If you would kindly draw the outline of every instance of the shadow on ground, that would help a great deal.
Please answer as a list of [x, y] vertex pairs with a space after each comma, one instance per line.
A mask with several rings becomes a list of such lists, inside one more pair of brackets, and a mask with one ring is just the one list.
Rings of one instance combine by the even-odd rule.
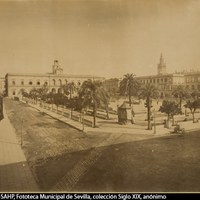
[[80, 176], [78, 181], [70, 191], [86, 192], [196, 192], [200, 190], [200, 157], [199, 159], [200, 149], [199, 142], [200, 136], [197, 131], [189, 135], [183, 136], [172, 136], [147, 140], [124, 143], [82, 151], [65, 154], [61, 156], [48, 158], [45, 162], [42, 160], [38, 161], [38, 165], [35, 166], [34, 172], [36, 176], [41, 190], [44, 191], [51, 191], [54, 185], [62, 179], [69, 171], [73, 169], [80, 160], [87, 156], [92, 151], [101, 151], [101, 156]]

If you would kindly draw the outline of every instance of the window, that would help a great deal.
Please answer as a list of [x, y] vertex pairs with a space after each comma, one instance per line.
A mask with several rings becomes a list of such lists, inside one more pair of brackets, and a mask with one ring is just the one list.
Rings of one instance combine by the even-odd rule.
[[15, 85], [15, 81], [13, 79], [12, 84]]
[[167, 78], [165, 78], [165, 82], [167, 82]]
[[59, 79], [59, 80], [59, 84], [61, 87], [62, 83], [61, 79]]
[[56, 82], [53, 78], [52, 83], [55, 87], [56, 83]]
[[192, 85], [192, 89], [194, 89], [194, 85]]
[[40, 81], [37, 81], [37, 85], [40, 85]]
[[33, 84], [32, 81], [29, 81], [29, 85], [32, 85]]
[[45, 81], [44, 85], [48, 85], [48, 83], [49, 82]]
[[24, 81], [21, 81], [21, 85], [24, 85]]
[[12, 94], [15, 95], [15, 91], [14, 90]]

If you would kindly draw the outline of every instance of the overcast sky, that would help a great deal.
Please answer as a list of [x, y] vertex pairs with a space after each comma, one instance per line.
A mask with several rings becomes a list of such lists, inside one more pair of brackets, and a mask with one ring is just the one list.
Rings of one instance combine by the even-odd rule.
[[155, 74], [161, 51], [163, 53], [167, 66], [167, 71], [170, 73], [176, 70], [187, 69], [200, 69], [200, 0], [42, 0], [38, 1], [22, 0], [0, 0], [0, 76], [2, 77], [8, 72], [41, 73], [51, 72], [51, 68], [54, 59], [58, 59], [60, 64], [63, 68], [65, 74], [89, 74], [107, 77], [121, 77], [127, 73], [133, 73], [137, 75], [142, 75]]

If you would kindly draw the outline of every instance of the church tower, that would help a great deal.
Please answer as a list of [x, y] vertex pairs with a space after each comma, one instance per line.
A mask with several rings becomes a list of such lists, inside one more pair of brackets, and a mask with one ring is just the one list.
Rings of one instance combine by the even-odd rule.
[[157, 74], [160, 75], [166, 74], [166, 65], [164, 61], [164, 59], [162, 54], [161, 52], [160, 61], [160, 62], [157, 67]]

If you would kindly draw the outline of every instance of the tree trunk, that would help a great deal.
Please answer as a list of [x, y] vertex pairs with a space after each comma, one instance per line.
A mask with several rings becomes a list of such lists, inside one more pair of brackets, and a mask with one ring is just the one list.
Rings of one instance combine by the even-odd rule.
[[173, 117], [172, 115], [172, 121], [173, 127], [175, 124], [174, 115]]
[[94, 100], [93, 111], [93, 126], [95, 129], [96, 125], [96, 102]]
[[147, 114], [148, 126], [148, 130], [151, 130], [152, 129], [151, 124], [151, 109], [150, 104], [150, 100], [148, 97], [147, 102]]
[[165, 128], [169, 128], [170, 126], [170, 114], [168, 114], [167, 119], [164, 126]]
[[73, 108], [71, 108], [70, 111], [70, 118], [72, 118], [73, 110]]
[[195, 119], [194, 112], [192, 112], [193, 119], [193, 123], [195, 123]]
[[72, 97], [72, 91], [70, 89], [70, 101]]
[[131, 106], [131, 95], [129, 93], [129, 106]]
[[180, 111], [182, 115], [182, 97], [180, 97]]
[[109, 117], [109, 113], [108, 106], [106, 103], [106, 116], [107, 114], [106, 118], [108, 121]]

